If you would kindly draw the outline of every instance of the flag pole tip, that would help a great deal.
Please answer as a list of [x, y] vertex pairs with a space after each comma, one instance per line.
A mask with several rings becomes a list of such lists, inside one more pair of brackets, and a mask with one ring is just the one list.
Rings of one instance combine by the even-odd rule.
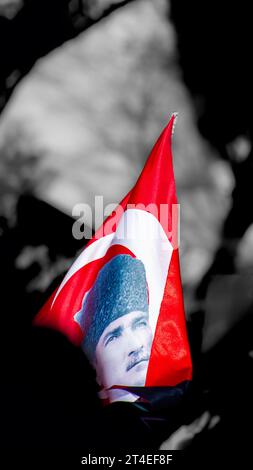
[[173, 112], [171, 118], [172, 119], [173, 119], [172, 131], [171, 134], [174, 135], [176, 125], [178, 118], [178, 114], [180, 113], [176, 112]]

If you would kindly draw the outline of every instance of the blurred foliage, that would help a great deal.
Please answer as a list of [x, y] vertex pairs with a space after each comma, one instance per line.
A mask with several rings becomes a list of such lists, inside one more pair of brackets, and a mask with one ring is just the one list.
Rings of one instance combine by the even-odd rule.
[[23, 0], [0, 0], [0, 15], [9, 19], [11, 19], [15, 17], [15, 16], [18, 12], [23, 6], [24, 2]]
[[127, 0], [116, 2], [83, 1], [63, 0], [25, 0], [21, 1], [7, 0], [3, 0], [0, 6], [0, 52], [1, 60], [0, 83], [0, 111], [3, 109], [15, 87], [21, 78], [28, 73], [36, 61], [38, 59], [99, 21], [104, 17], [123, 5], [124, 5], [134, 0]]
[[54, 176], [53, 170], [42, 170], [39, 162], [38, 155], [30, 152], [29, 147], [24, 140], [20, 130], [13, 127], [11, 133], [6, 136], [5, 144], [0, 151], [0, 198], [1, 216], [7, 220], [10, 227], [17, 223], [16, 216], [16, 207], [19, 197], [23, 194], [34, 194], [35, 188], [39, 188], [43, 181], [50, 182]]

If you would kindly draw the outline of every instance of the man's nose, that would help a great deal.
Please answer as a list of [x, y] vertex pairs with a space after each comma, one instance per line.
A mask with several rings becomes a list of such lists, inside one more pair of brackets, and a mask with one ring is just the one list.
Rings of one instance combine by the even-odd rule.
[[142, 339], [136, 335], [135, 335], [132, 333], [131, 332], [128, 336], [128, 356], [131, 356], [138, 353], [143, 350], [144, 347]]
[[140, 355], [138, 354], [142, 353], [143, 349], [143, 345], [139, 346], [140, 347], [136, 346], [135, 348], [130, 348], [132, 349], [128, 352], [128, 356], [131, 357], [136, 355]]

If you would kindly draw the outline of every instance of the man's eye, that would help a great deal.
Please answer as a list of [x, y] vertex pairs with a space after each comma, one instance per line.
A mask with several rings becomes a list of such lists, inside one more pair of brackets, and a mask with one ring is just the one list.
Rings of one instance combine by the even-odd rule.
[[106, 346], [110, 343], [114, 341], [117, 337], [116, 335], [113, 335], [111, 336], [106, 340], [105, 345]]
[[136, 325], [136, 327], [146, 327], [148, 323], [147, 320], [143, 319], [143, 320], [138, 321]]

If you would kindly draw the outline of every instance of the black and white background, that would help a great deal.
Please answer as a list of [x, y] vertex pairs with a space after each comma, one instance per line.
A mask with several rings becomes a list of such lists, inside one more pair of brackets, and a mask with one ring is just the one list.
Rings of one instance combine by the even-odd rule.
[[[253, 346], [252, 314], [253, 302], [253, 195], [251, 30], [249, 5], [243, 0], [235, 5], [228, 1], [136, 0], [0, 0], [0, 211], [1, 409], [2, 447], [12, 449], [88, 449], [97, 446], [156, 449], [176, 430], [189, 425], [206, 412], [206, 425], [187, 443], [192, 451], [206, 450], [206, 459], [211, 448], [228, 454], [231, 447], [247, 448], [251, 443], [252, 408]], [[72, 235], [72, 208], [79, 203], [90, 204], [93, 209], [96, 194], [104, 196], [104, 204], [119, 202], [136, 180], [157, 137], [175, 110], [179, 113], [173, 144], [174, 163], [178, 197], [181, 207], [181, 267], [187, 322], [194, 367], [193, 387], [190, 395], [178, 410], [171, 410], [162, 404], [153, 420], [143, 420], [141, 413], [127, 404], [115, 404], [112, 409], [102, 410], [96, 395], [94, 376], [81, 352], [56, 332], [33, 329], [30, 322], [84, 245], [86, 240], [75, 240]]]

